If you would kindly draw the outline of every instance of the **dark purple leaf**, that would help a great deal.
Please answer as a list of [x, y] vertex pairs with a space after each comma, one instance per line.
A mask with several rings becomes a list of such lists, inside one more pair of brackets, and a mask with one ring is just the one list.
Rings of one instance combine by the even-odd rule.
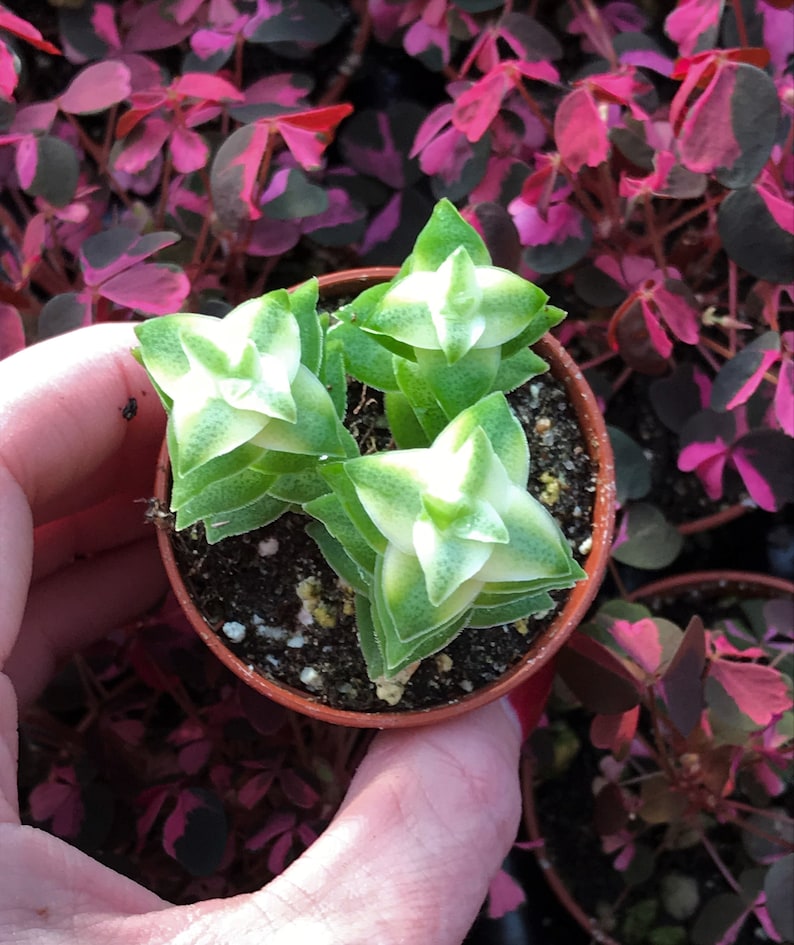
[[766, 897], [766, 905], [769, 916], [776, 930], [783, 940], [794, 940], [794, 909], [792, 909], [792, 895], [791, 891], [794, 887], [794, 854], [788, 854], [771, 866], [766, 875], [764, 890]]
[[243, 126], [232, 133], [220, 147], [211, 165], [210, 183], [214, 209], [222, 225], [233, 231], [248, 221], [258, 219], [261, 211], [253, 204], [257, 176], [271, 130], [264, 124], [252, 124]]
[[655, 381], [650, 385], [649, 392], [650, 400], [659, 419], [673, 432], [679, 433], [690, 418], [702, 408], [702, 389], [695, 369], [692, 364], [684, 363], [676, 366], [672, 373], [666, 377]]
[[702, 620], [695, 615], [690, 621], [675, 653], [660, 681], [669, 716], [676, 727], [683, 736], [687, 737], [698, 723], [704, 706], [704, 695], [703, 672], [705, 665], [705, 632]]
[[292, 831], [281, 834], [273, 845], [268, 856], [267, 864], [270, 872], [274, 875], [279, 875], [286, 867], [290, 861], [289, 856], [292, 850], [294, 843], [294, 839]]
[[534, 61], [552, 61], [562, 57], [563, 51], [559, 41], [550, 31], [533, 18], [525, 14], [511, 12], [502, 16], [499, 22], [499, 35], [522, 60], [529, 62]]
[[[730, 164], [716, 169], [715, 177], [725, 186], [734, 189], [752, 184], [768, 160], [775, 142], [780, 114], [780, 107], [777, 89], [771, 77], [757, 66], [742, 62], [737, 64], [730, 104], [731, 124], [741, 155]], [[719, 119], [724, 123], [724, 113]]]
[[613, 782], [608, 782], [598, 793], [594, 799], [594, 825], [599, 835], [604, 836], [617, 833], [628, 823], [629, 815], [624, 803], [623, 793], [619, 785]]
[[163, 825], [163, 846], [166, 852], [175, 859], [193, 876], [207, 876], [214, 872], [220, 864], [225, 850], [227, 834], [226, 818], [222, 803], [214, 793], [200, 788], [188, 788], [179, 793], [175, 807]]
[[178, 241], [180, 237], [177, 233], [168, 231], [150, 233], [142, 236], [128, 226], [114, 226], [94, 235], [85, 240], [80, 251], [81, 263], [86, 281], [89, 285], [96, 286], [140, 262], [162, 249]]
[[600, 642], [577, 632], [558, 656], [557, 669], [564, 682], [588, 710], [609, 715], [627, 712], [639, 703], [639, 691], [637, 682], [614, 654]]
[[90, 324], [92, 317], [92, 305], [90, 299], [82, 297], [76, 293], [71, 292], [54, 296], [43, 307], [39, 315], [37, 337], [41, 340]]
[[780, 351], [780, 337], [777, 332], [769, 331], [755, 339], [740, 350], [722, 366], [714, 381], [711, 394], [711, 406], [714, 410], [723, 411], [745, 402], [761, 382], [764, 373], [777, 358]]
[[625, 540], [614, 543], [611, 555], [618, 561], [642, 569], [658, 569], [668, 566], [676, 558], [682, 547], [683, 539], [679, 532], [654, 505], [638, 502], [630, 505], [626, 511]]
[[46, 134], [31, 140], [35, 143], [36, 157], [35, 172], [31, 181], [24, 189], [32, 195], [40, 197], [56, 207], [65, 207], [73, 200], [76, 190], [79, 177], [79, 166], [77, 154], [72, 146], [62, 139]]
[[752, 498], [760, 507], [768, 511], [776, 511], [789, 502], [794, 501], [794, 439], [779, 430], [762, 429], [749, 432], [738, 439], [733, 445], [732, 458]]
[[248, 839], [245, 844], [246, 849], [254, 851], [259, 850], [272, 840], [286, 832], [291, 832], [296, 822], [296, 816], [293, 811], [287, 812], [277, 812], [270, 817], [264, 827]]
[[352, 168], [398, 190], [415, 183], [421, 177], [417, 159], [407, 157], [426, 112], [417, 105], [409, 102], [392, 103], [386, 110], [365, 109], [355, 113], [344, 125], [339, 136], [339, 145], [345, 159]]
[[285, 769], [279, 774], [279, 781], [285, 794], [293, 804], [304, 809], [309, 809], [317, 803], [320, 797], [319, 793], [300, 775], [295, 770]]
[[616, 483], [616, 495], [618, 503], [623, 504], [628, 500], [644, 498], [651, 486], [650, 463], [642, 448], [629, 436], [618, 428], [609, 426], [608, 432], [615, 459]]
[[776, 283], [786, 284], [794, 281], [794, 236], [779, 226], [757, 189], [751, 186], [735, 190], [722, 201], [718, 213], [718, 230], [726, 251], [736, 263], [757, 278]]
[[25, 335], [23, 323], [18, 310], [13, 306], [0, 301], [0, 361], [25, 347]]
[[270, 12], [261, 15], [262, 19], [247, 36], [248, 42], [265, 44], [282, 43], [291, 43], [317, 45], [326, 43], [333, 39], [342, 27], [343, 22], [339, 14], [328, 5], [317, 0], [287, 0], [282, 5], [282, 11], [276, 13]]
[[290, 221], [321, 214], [328, 208], [328, 196], [323, 188], [310, 182], [306, 175], [298, 168], [277, 171], [262, 198], [262, 208], [269, 218], [280, 221]]

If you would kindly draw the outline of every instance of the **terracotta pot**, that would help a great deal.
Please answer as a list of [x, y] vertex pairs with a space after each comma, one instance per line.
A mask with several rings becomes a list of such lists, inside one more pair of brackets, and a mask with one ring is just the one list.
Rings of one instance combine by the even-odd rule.
[[[550, 365], [553, 376], [564, 383], [584, 433], [589, 455], [597, 470], [598, 484], [595, 499], [591, 550], [584, 565], [589, 579], [576, 584], [554, 620], [534, 642], [521, 661], [492, 683], [451, 703], [428, 709], [371, 713], [334, 708], [315, 702], [308, 693], [262, 677], [229, 650], [196, 608], [178, 570], [167, 530], [158, 530], [159, 547], [175, 594], [194, 629], [220, 660], [257, 691], [298, 712], [330, 722], [354, 727], [383, 728], [413, 727], [455, 717], [498, 699], [528, 680], [548, 663], [582, 619], [600, 587], [607, 565], [614, 525], [615, 490], [613, 457], [603, 418], [592, 392], [572, 359], [555, 339], [547, 336], [533, 347]], [[319, 277], [321, 296], [327, 299], [355, 295], [368, 286], [388, 280], [398, 271], [392, 267], [375, 267], [341, 272]], [[169, 503], [170, 469], [165, 442], [160, 453], [155, 483], [155, 495], [166, 507]]]
[[[664, 603], [692, 596], [693, 603], [725, 594], [729, 590], [734, 595], [745, 598], [762, 598], [794, 597], [794, 582], [764, 574], [742, 571], [702, 571], [670, 576], [648, 584], [627, 595], [627, 600], [648, 605], [653, 601], [653, 612], [664, 612]], [[577, 923], [601, 945], [622, 945], [601, 928], [596, 918], [590, 915], [574, 897], [547, 850], [542, 826], [539, 822], [535, 799], [533, 761], [528, 755], [522, 760], [521, 773], [524, 824], [528, 834], [535, 844], [534, 853], [548, 883], [560, 903]]]

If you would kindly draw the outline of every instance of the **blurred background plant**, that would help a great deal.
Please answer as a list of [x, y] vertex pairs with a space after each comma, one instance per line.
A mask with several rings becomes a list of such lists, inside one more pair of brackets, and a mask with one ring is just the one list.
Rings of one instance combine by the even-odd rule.
[[[241, 299], [330, 270], [402, 260], [438, 197], [448, 196], [481, 231], [497, 263], [536, 280], [570, 316], [557, 330], [602, 400], [616, 451], [621, 509], [609, 593], [626, 593], [657, 573], [740, 566], [794, 578], [794, 236], [794, 73], [794, 5], [788, 0], [685, 0], [675, 3], [524, 0], [350, 0], [72, 0], [31, 5], [17, 0], [0, 6], [0, 358], [38, 340], [95, 321], [148, 318], [179, 309], [222, 315]], [[149, 703], [169, 702], [173, 732], [189, 706], [160, 691]], [[165, 792], [158, 816], [168, 818], [180, 795]], [[63, 791], [86, 787], [65, 773]], [[92, 682], [84, 706], [98, 706]], [[51, 764], [70, 765], [57, 749]]]

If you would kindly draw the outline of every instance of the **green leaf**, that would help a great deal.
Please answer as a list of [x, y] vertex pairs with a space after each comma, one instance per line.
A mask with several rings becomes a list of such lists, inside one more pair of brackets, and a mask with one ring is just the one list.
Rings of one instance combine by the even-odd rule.
[[349, 455], [351, 438], [340, 422], [333, 403], [324, 384], [302, 364], [291, 386], [296, 408], [296, 418], [293, 424], [275, 418], [263, 426], [260, 433], [250, 438], [255, 444], [264, 448], [289, 452], [340, 457]]
[[572, 559], [570, 547], [556, 522], [543, 505], [526, 492], [512, 486], [508, 507], [502, 513], [510, 535], [509, 544], [495, 546], [490, 559], [481, 572], [482, 579], [487, 582], [527, 581], [547, 578], [553, 580], [558, 576], [564, 581], [586, 575]]
[[491, 258], [486, 246], [474, 228], [466, 222], [448, 199], [442, 198], [435, 206], [428, 222], [418, 235], [412, 253], [404, 263], [404, 269], [408, 272], [423, 270], [436, 271], [452, 251], [461, 246], [465, 248], [475, 265], [491, 265]]
[[472, 405], [491, 390], [500, 365], [500, 355], [498, 348], [474, 348], [453, 365], [448, 364], [443, 352], [428, 350], [417, 350], [417, 365], [421, 374], [448, 418], [452, 419], [468, 407]]
[[447, 422], [447, 418], [417, 364], [397, 357], [393, 362], [395, 376], [401, 391], [410, 404], [418, 421], [429, 440], [433, 440], [444, 428]]
[[396, 444], [400, 449], [423, 448], [430, 446], [430, 441], [418, 420], [406, 396], [400, 392], [387, 392], [384, 399], [385, 409], [389, 427]]
[[219, 514], [205, 520], [205, 530], [208, 543], [212, 544], [216, 543], [224, 538], [246, 533], [262, 527], [276, 520], [288, 508], [288, 504], [280, 501], [268, 495], [264, 495], [253, 503], [241, 509]]
[[312, 373], [318, 374], [323, 358], [323, 333], [317, 311], [317, 305], [319, 292], [317, 278], [311, 278], [294, 289], [290, 294], [289, 299], [290, 309], [298, 324], [300, 336], [301, 360]]
[[176, 528], [182, 530], [200, 520], [220, 516], [225, 516], [227, 512], [234, 511], [250, 505], [264, 495], [275, 480], [275, 476], [264, 474], [251, 466], [240, 472], [209, 484], [193, 499], [180, 505], [177, 511]]
[[357, 595], [355, 599], [356, 620], [359, 644], [366, 663], [369, 678], [374, 681], [385, 675], [384, 661], [377, 637], [374, 624], [371, 601], [363, 595]]
[[292, 504], [301, 505], [327, 493], [329, 487], [315, 465], [304, 470], [280, 475], [269, 488], [269, 493], [274, 497], [288, 502]]
[[[376, 562], [376, 554], [348, 514], [337, 495], [327, 493], [304, 504], [304, 511], [322, 524], [324, 532], [328, 534], [338, 543], [345, 553], [357, 566], [362, 574], [372, 576]], [[361, 583], [363, 578], [359, 577], [359, 584], [354, 585], [363, 593], [368, 592], [369, 582]], [[316, 538], [315, 530], [310, 533]], [[335, 569], [334, 563], [329, 561]]]
[[457, 452], [465, 440], [469, 438], [478, 426], [484, 430], [495, 454], [499, 457], [512, 483], [524, 490], [529, 476], [529, 450], [525, 434], [519, 420], [511, 410], [503, 394], [494, 391], [457, 416], [438, 437], [435, 445], [450, 452]]
[[523, 348], [514, 354], [506, 358], [503, 356], [499, 369], [490, 390], [508, 393], [518, 388], [534, 377], [547, 372], [549, 368], [547, 363], [529, 348]]
[[[356, 489], [346, 470], [346, 464], [340, 463], [329, 463], [323, 465], [320, 470], [338, 498], [345, 512], [349, 517], [357, 530], [374, 551], [381, 553], [385, 551], [387, 543], [386, 539], [374, 524], [361, 503]], [[311, 504], [308, 509], [314, 508]]]
[[468, 621], [468, 626], [473, 629], [495, 627], [553, 609], [555, 605], [553, 600], [548, 593], [530, 593], [505, 602], [486, 606], [479, 606], [480, 594], [475, 601], [474, 609]]
[[335, 538], [329, 532], [318, 520], [307, 523], [306, 532], [317, 544], [326, 561], [339, 577], [360, 594], [366, 594], [369, 590], [369, 582], [366, 574], [346, 551], [344, 546]]
[[385, 391], [395, 391], [398, 387], [392, 364], [392, 353], [379, 342], [376, 336], [361, 330], [357, 324], [341, 322], [330, 328], [328, 336], [328, 347], [341, 352], [346, 370], [349, 375], [378, 390]]

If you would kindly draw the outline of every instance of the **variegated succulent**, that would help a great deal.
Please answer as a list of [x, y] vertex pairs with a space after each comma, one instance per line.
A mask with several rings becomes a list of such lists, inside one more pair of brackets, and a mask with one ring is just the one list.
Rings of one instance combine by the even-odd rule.
[[[141, 346], [134, 352], [148, 371], [169, 415], [167, 436], [173, 471], [172, 505], [179, 530], [203, 522], [210, 543], [270, 523], [289, 508], [307, 514], [307, 530], [338, 574], [354, 588], [360, 640], [371, 678], [391, 678], [414, 662], [442, 650], [464, 627], [490, 627], [550, 608], [549, 591], [569, 587], [585, 576], [553, 516], [527, 491], [530, 455], [525, 435], [504, 394], [547, 367], [528, 347], [563, 316], [532, 283], [493, 265], [483, 242], [447, 200], [440, 202], [397, 276], [389, 282], [367, 289], [332, 318], [318, 314], [316, 279], [289, 293], [280, 289], [238, 306], [221, 319], [186, 312], [150, 320], [135, 327]], [[346, 376], [382, 392], [395, 449], [364, 455], [344, 425]]]

